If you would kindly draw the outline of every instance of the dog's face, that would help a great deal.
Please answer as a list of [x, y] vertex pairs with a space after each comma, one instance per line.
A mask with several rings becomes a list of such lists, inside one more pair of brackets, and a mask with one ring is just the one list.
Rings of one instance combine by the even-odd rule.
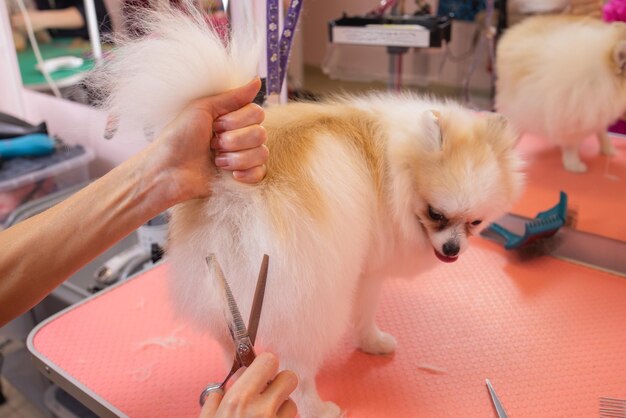
[[468, 247], [468, 238], [478, 233], [508, 209], [519, 195], [523, 180], [520, 170], [521, 162], [513, 150], [518, 136], [508, 127], [507, 121], [500, 115], [491, 114], [483, 117], [443, 111], [426, 115], [423, 119], [431, 125], [427, 131], [431, 136], [428, 148], [415, 162], [414, 167], [416, 197], [413, 207], [418, 224], [426, 233], [437, 257], [443, 262], [453, 262]]

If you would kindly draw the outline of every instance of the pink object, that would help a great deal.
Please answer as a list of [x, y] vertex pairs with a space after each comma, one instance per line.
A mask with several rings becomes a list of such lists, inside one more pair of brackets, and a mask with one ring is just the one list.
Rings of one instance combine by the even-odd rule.
[[608, 130], [610, 132], [626, 135], [626, 121], [620, 119], [610, 126]]
[[619, 21], [626, 21], [626, 0], [609, 0], [603, 7], [603, 16], [604, 20], [608, 22]]
[[22, 205], [56, 191], [56, 184], [53, 177], [20, 186], [9, 191], [0, 192], [0, 225], [6, 220], [13, 211]]
[[[368, 355], [354, 349], [348, 336], [317, 377], [322, 398], [334, 401], [347, 411], [347, 417], [494, 417], [494, 411], [484, 380], [489, 377], [511, 417], [596, 417], [599, 396], [624, 396], [626, 369], [626, 303], [626, 281], [622, 278], [546, 257], [523, 263], [497, 245], [476, 238], [473, 245], [455, 264], [444, 264], [415, 280], [390, 280], [384, 284], [378, 316], [379, 326], [398, 337], [398, 349], [394, 356], [381, 357]], [[76, 381], [74, 385], [116, 407], [118, 415], [156, 418], [199, 417], [198, 394], [208, 382], [222, 380], [232, 358], [222, 359], [222, 352], [210, 338], [194, 330], [174, 314], [167, 293], [168, 265], [162, 265], [64, 312], [31, 333], [28, 346], [33, 354], [50, 368], [51, 377], [62, 371]]]

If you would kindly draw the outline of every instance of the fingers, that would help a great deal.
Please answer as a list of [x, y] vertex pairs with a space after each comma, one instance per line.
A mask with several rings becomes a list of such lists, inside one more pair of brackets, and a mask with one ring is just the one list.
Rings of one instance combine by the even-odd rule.
[[23, 29], [25, 26], [24, 19], [22, 15], [20, 14], [16, 14], [12, 16], [11, 17], [11, 25], [16, 29]]
[[251, 184], [257, 183], [263, 179], [267, 171], [265, 164], [269, 155], [269, 150], [264, 145], [267, 139], [266, 131], [260, 124], [264, 118], [265, 114], [262, 108], [252, 103], [250, 103], [241, 108], [222, 116], [214, 122], [213, 128], [216, 133], [211, 140], [211, 148], [218, 151], [215, 161], [216, 166], [223, 169], [233, 171], [233, 177], [242, 183]]
[[211, 140], [211, 148], [223, 152], [233, 152], [260, 147], [266, 142], [267, 136], [265, 129], [259, 125], [251, 125], [231, 131], [225, 132], [215, 135]]
[[251, 149], [234, 152], [218, 152], [218, 153], [215, 159], [215, 165], [219, 168], [232, 171], [243, 171], [258, 166], [264, 165], [267, 161], [269, 154], [268, 148], [264, 145]]
[[200, 414], [200, 418], [210, 418], [214, 417], [223, 398], [223, 391], [214, 391], [210, 392], [203, 406]]
[[233, 171], [233, 177], [238, 181], [242, 183], [251, 184], [255, 184], [261, 181], [265, 176], [267, 172], [267, 166], [263, 165], [244, 170]]
[[229, 113], [223, 115], [213, 122], [213, 130], [217, 133], [233, 130], [252, 125], [257, 125], [263, 122], [265, 115], [263, 108], [253, 103], [248, 103], [248, 104]]
[[296, 388], [298, 384], [298, 378], [293, 372], [285, 370], [279, 373], [267, 387], [263, 394], [266, 401], [269, 403], [268, 408], [275, 411], [279, 409], [289, 396]]
[[[294, 373], [287, 371], [283, 371], [277, 374], [279, 363], [276, 357], [270, 353], [261, 353], [241, 375], [224, 396], [215, 413], [220, 416], [239, 417], [256, 416], [286, 418], [294, 418], [298, 412], [295, 404], [289, 397], [298, 384], [298, 380]], [[201, 418], [213, 418], [210, 414], [215, 408], [213, 402], [209, 407], [207, 404], [220, 399], [221, 394], [211, 395], [202, 411]]]
[[239, 109], [253, 101], [261, 86], [261, 82], [258, 77], [247, 84], [241, 87], [201, 100], [200, 103], [209, 107], [214, 120], [221, 116]]
[[297, 407], [295, 403], [290, 399], [287, 399], [280, 407], [276, 413], [276, 417], [279, 418], [294, 418], [297, 414]]
[[266, 387], [268, 382], [276, 375], [279, 364], [278, 359], [272, 353], [261, 353], [252, 363], [233, 385], [224, 397], [248, 395], [256, 395], [263, 391]]

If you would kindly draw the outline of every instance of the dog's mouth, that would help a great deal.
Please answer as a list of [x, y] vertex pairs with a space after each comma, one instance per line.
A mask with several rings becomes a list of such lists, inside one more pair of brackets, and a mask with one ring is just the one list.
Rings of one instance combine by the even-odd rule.
[[442, 254], [438, 251], [435, 249], [434, 248], [434, 252], [438, 259], [443, 262], [447, 263], [451, 263], [456, 261], [458, 259], [458, 255], [454, 256], [447, 256]]

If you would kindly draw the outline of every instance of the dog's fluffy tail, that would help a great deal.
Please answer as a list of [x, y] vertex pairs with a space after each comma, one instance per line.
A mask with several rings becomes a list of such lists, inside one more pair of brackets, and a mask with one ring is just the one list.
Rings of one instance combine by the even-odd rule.
[[182, 7], [162, 6], [155, 10], [143, 11], [138, 22], [133, 23], [144, 35], [139, 39], [124, 38], [118, 39], [111, 57], [88, 77], [87, 83], [95, 92], [101, 106], [119, 118], [133, 121], [147, 127], [160, 127], [175, 118], [190, 101], [201, 97], [215, 94], [246, 84], [256, 75], [262, 46], [253, 21], [250, 17], [240, 31], [231, 31], [229, 39], [222, 39], [216, 29], [210, 26], [206, 17], [188, 2], [182, 2]]

